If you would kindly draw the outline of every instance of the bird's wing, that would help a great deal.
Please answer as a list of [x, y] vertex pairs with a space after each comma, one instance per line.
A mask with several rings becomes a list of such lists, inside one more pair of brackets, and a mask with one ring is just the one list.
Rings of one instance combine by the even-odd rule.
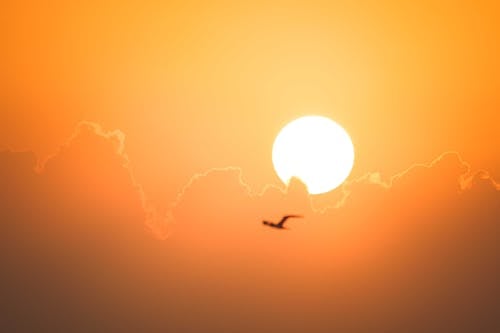
[[284, 224], [287, 219], [292, 218], [301, 218], [304, 216], [300, 215], [285, 215], [278, 224], [280, 226], [282, 226]]

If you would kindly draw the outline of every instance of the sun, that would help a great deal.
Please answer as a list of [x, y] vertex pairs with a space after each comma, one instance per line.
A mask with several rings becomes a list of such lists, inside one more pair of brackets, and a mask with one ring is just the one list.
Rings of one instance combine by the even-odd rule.
[[287, 185], [292, 177], [297, 177], [305, 184], [310, 194], [319, 194], [329, 192], [342, 184], [351, 172], [354, 162], [354, 149], [351, 139], [348, 134], [339, 124], [328, 118], [321, 116], [304, 116], [289, 123], [279, 132], [273, 144], [272, 159], [275, 170], [280, 179]]

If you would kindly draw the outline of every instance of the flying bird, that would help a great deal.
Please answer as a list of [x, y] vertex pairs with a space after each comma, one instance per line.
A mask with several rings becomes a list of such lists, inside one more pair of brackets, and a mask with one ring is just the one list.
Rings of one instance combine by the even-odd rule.
[[301, 218], [304, 216], [298, 215], [286, 215], [277, 223], [275, 223], [264, 220], [263, 223], [263, 224], [267, 226], [276, 228], [281, 229], [287, 229], [284, 227], [284, 223], [290, 218]]

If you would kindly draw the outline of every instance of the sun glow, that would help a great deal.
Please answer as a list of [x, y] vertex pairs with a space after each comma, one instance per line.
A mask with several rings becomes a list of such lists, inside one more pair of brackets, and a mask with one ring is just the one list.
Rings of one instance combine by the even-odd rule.
[[348, 134], [340, 125], [328, 118], [321, 116], [305, 116], [292, 121], [283, 128], [277, 136], [274, 142], [272, 154], [272, 159], [277, 175], [287, 185], [292, 177], [296, 177], [306, 184], [309, 194], [319, 194], [329, 192], [343, 183], [350, 173], [354, 162], [354, 147]]

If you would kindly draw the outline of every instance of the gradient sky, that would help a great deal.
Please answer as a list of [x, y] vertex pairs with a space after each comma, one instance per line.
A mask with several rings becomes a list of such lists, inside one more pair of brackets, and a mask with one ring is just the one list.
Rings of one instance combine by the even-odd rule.
[[[15, 250], [27, 229], [39, 231], [43, 240], [29, 238], [35, 249], [47, 249], [40, 262], [52, 261], [54, 253], [69, 246], [76, 259], [87, 249], [83, 239], [94, 239], [98, 250], [106, 252], [103, 267], [90, 265], [89, 272], [108, 272], [113, 278], [128, 270], [125, 266], [112, 270], [105, 265], [114, 252], [159, 279], [169, 283], [161, 283], [147, 274], [123, 278], [136, 289], [130, 299], [152, 307], [149, 314], [123, 306], [142, 321], [152, 323], [165, 312], [171, 313], [174, 331], [222, 331], [224, 319], [231, 332], [243, 331], [236, 318], [256, 315], [249, 332], [317, 326], [316, 332], [344, 329], [348, 332], [398, 331], [402, 326], [429, 331], [447, 328], [450, 320], [472, 309], [462, 304], [431, 316], [423, 308], [442, 309], [464, 285], [480, 286], [476, 299], [472, 288], [461, 300], [472, 297], [479, 312], [462, 318], [466, 328], [482, 321], [496, 326], [494, 307], [499, 304], [487, 295], [498, 295], [499, 289], [489, 279], [480, 285], [481, 273], [456, 278], [455, 272], [481, 272], [497, 278], [499, 238], [500, 120], [500, 5], [493, 1], [88, 1], [5, 1], [0, 6], [0, 73], [0, 159], [2, 183], [2, 220], [10, 231], [3, 241]], [[341, 124], [352, 137], [356, 155], [354, 169], [345, 186], [325, 196], [309, 198], [299, 183], [285, 190], [274, 172], [271, 159], [272, 142], [281, 128], [291, 120], [307, 114], [326, 115]], [[261, 218], [276, 218], [292, 209], [308, 216], [288, 238], [259, 229]], [[286, 311], [277, 314], [276, 327], [272, 323], [272, 313], [260, 313], [272, 294], [276, 308], [306, 304], [318, 311], [308, 313], [303, 327], [287, 319]], [[37, 270], [29, 260], [4, 281], [2, 286], [23, 286], [18, 277]], [[80, 306], [97, 303], [103, 310], [108, 299], [120, 304], [114, 293], [73, 306], [71, 315], [81, 318]], [[20, 300], [37, 308], [39, 301], [12, 295], [21, 313], [34, 314]], [[139, 239], [145, 226], [168, 238], [161, 242]], [[197, 304], [200, 326], [189, 326], [189, 304]], [[289, 279], [289, 284], [266, 283], [266, 278]], [[451, 258], [450, 269], [441, 272], [439, 262]], [[393, 275], [399, 291], [392, 290], [386, 280]], [[64, 297], [54, 303], [54, 313], [65, 305]], [[67, 287], [80, 300], [84, 289]], [[442, 291], [437, 301], [422, 295]], [[269, 258], [274, 246], [280, 248], [283, 254]], [[19, 258], [3, 256], [12, 268]], [[61, 274], [62, 263], [46, 274]], [[82, 272], [74, 260], [67, 270]], [[429, 327], [416, 319], [429, 315]], [[405, 271], [417, 274], [421, 281], [412, 280]], [[124, 228], [122, 238], [109, 231]], [[67, 279], [88, 287], [92, 282]], [[425, 253], [419, 254], [420, 243], [425, 242]], [[37, 213], [26, 216], [23, 206]], [[187, 284], [179, 290], [174, 288], [187, 279]], [[107, 239], [93, 238], [102, 231]], [[236, 253], [247, 265], [238, 264]], [[43, 296], [46, 289], [34, 287]], [[158, 329], [168, 327], [159, 320]]]
[[353, 177], [369, 171], [379, 171], [390, 175], [418, 162], [430, 161], [445, 150], [457, 150], [476, 168], [488, 168], [499, 176], [499, 148], [495, 141], [499, 122], [500, 70], [498, 65], [500, 29], [496, 18], [500, 10], [495, 2], [424, 1], [419, 3], [398, 1], [256, 2], [169, 2], [90, 1], [82, 3], [8, 1], [2, 5], [2, 33], [5, 47], [1, 57], [3, 96], [1, 144], [17, 150], [32, 149], [40, 156], [53, 152], [81, 120], [95, 121], [110, 129], [118, 128], [126, 134], [128, 151], [140, 181], [156, 199], [169, 198], [196, 172], [231, 165], [242, 167], [248, 180], [255, 186], [278, 182], [269, 159], [272, 142], [279, 129], [290, 120], [305, 114], [321, 114], [333, 118], [346, 128], [355, 142], [357, 157]]

